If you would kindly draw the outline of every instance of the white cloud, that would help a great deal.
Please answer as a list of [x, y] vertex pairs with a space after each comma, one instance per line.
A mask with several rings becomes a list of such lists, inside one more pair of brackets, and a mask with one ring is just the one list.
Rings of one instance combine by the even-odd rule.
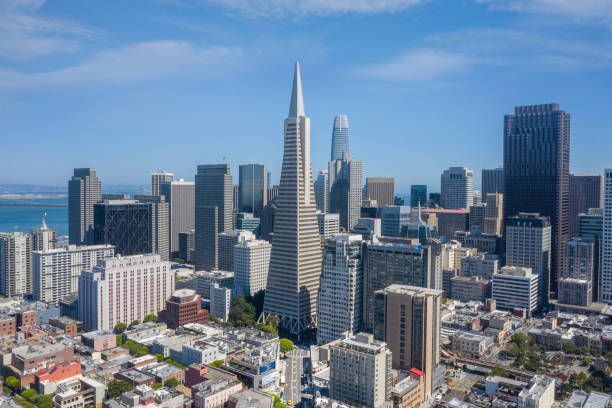
[[489, 4], [491, 9], [497, 9], [554, 16], [565, 17], [578, 21], [584, 21], [595, 22], [612, 25], [612, 1], [608, 0], [475, 0], [475, 2]]
[[53, 71], [26, 74], [8, 70], [0, 70], [0, 89], [10, 90], [31, 89], [38, 89], [42, 87], [65, 86], [97, 86], [101, 85], [118, 86], [170, 76], [206, 76], [218, 74], [235, 64], [241, 53], [241, 49], [229, 47], [216, 47], [202, 48], [185, 41], [154, 41], [133, 44], [122, 48], [99, 52], [89, 59], [77, 65]]

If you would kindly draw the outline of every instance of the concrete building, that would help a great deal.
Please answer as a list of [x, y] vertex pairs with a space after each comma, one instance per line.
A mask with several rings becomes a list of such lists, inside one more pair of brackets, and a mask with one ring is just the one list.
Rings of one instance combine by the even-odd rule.
[[383, 236], [397, 237], [401, 236], [402, 227], [407, 226], [410, 222], [411, 209], [407, 206], [387, 206], [382, 208], [381, 215], [381, 232]]
[[482, 169], [482, 197], [487, 197], [488, 194], [503, 194], [504, 188], [504, 175], [503, 168], [499, 167], [494, 169]]
[[267, 203], [268, 183], [268, 171], [267, 166], [258, 164], [247, 164], [239, 166], [239, 212], [248, 213], [252, 213], [254, 217], [260, 217], [264, 207]]
[[374, 177], [366, 178], [366, 200], [376, 200], [378, 207], [390, 206], [394, 204], [394, 178]]
[[473, 204], [473, 205], [469, 207], [469, 231], [473, 231], [476, 227], [479, 231], [484, 232], [485, 226], [485, 219], [486, 205], [482, 203]]
[[612, 305], [612, 169], [606, 169], [604, 172], [604, 196], [603, 219], [603, 228], [601, 256], [601, 301]]
[[356, 223], [361, 214], [362, 198], [362, 179], [363, 165], [362, 161], [350, 158], [349, 159], [330, 161], [328, 171], [330, 192], [329, 193], [329, 213], [336, 213], [340, 215], [340, 226], [349, 231]]
[[234, 271], [234, 246], [243, 241], [255, 240], [256, 236], [250, 231], [236, 230], [225, 232], [218, 234], [218, 268], [221, 270]]
[[457, 276], [450, 279], [450, 298], [464, 302], [475, 301], [485, 302], [487, 298], [491, 298], [491, 280], [476, 276]]
[[151, 247], [150, 252], [159, 254], [162, 260], [166, 261], [170, 260], [169, 229], [169, 204], [165, 201], [165, 197], [158, 195], [135, 195], [134, 199], [142, 203], [147, 203], [149, 210], [150, 239]]
[[399, 370], [411, 370], [416, 369], [422, 379], [426, 398], [430, 397], [435, 389], [443, 382], [445, 369], [440, 364], [440, 311], [443, 291], [439, 290], [393, 284], [375, 293], [375, 316], [374, 334], [375, 338], [386, 342], [392, 354], [392, 368]]
[[317, 217], [319, 233], [322, 238], [327, 238], [331, 236], [340, 232], [339, 214], [324, 213], [317, 213]]
[[166, 182], [160, 183], [160, 191], [169, 205], [169, 245], [171, 253], [176, 253], [179, 249], [179, 240], [178, 233], [194, 230], [195, 222], [195, 212], [194, 208], [195, 204], [195, 183], [186, 181], [182, 179]]
[[567, 278], [563, 278], [559, 280], [558, 298], [558, 302], [563, 305], [571, 305], [589, 307], [592, 302], [592, 293], [591, 282], [585, 279]]
[[305, 113], [299, 64], [296, 63], [288, 118], [284, 121], [284, 152], [279, 195], [275, 218], [269, 274], [263, 312], [261, 318], [264, 322], [272, 313], [281, 319], [281, 325], [296, 334], [308, 328], [316, 326], [316, 308], [321, 268], [321, 253], [316, 214], [316, 207], [310, 157], [310, 120]]
[[12, 233], [0, 233], [0, 294], [7, 297], [20, 296], [32, 293], [31, 253], [31, 237], [28, 233], [14, 232]]
[[527, 267], [509, 266], [503, 266], [497, 273], [493, 274], [492, 285], [492, 297], [496, 302], [497, 308], [504, 310], [525, 309], [527, 316], [531, 316], [533, 312], [538, 306], [539, 279], [539, 275], [533, 273], [531, 268]]
[[569, 236], [574, 237], [578, 236], [579, 230], [579, 214], [585, 213], [591, 208], [602, 208], [602, 193], [603, 179], [601, 175], [578, 175], [570, 174], [569, 181]]
[[161, 184], [165, 182], [172, 182], [174, 179], [174, 174], [168, 172], [162, 171], [159, 171], [151, 173], [151, 195], [157, 196], [162, 194], [161, 189]]
[[320, 170], [314, 183], [315, 198], [317, 211], [325, 213], [329, 212], [329, 183], [328, 170]]
[[474, 191], [474, 175], [471, 169], [464, 167], [451, 167], [443, 172], [441, 178], [441, 206], [446, 209], [468, 209], [473, 205]]
[[[454, 239], [456, 231], [468, 231], [469, 225], [469, 210], [463, 209], [454, 209], [454, 210], [435, 208], [427, 208], [422, 211], [424, 217], [428, 217], [435, 216], [436, 222], [434, 225], [437, 227], [439, 236], [442, 241], [448, 241]], [[426, 222], [430, 223], [432, 222], [426, 221]]]
[[353, 234], [361, 234], [363, 240], [370, 240], [374, 236], [381, 236], [381, 218], [359, 218], [358, 223], [349, 231]]
[[384, 342], [374, 340], [373, 335], [364, 333], [360, 333], [356, 336], [343, 339], [339, 344], [330, 346], [330, 370], [329, 391], [331, 399], [357, 406], [371, 408], [384, 408], [391, 391], [391, 352]]
[[209, 314], [207, 310], [201, 308], [201, 297], [195, 290], [189, 289], [180, 289], [175, 291], [172, 295], [166, 302], [165, 309], [159, 313], [159, 320], [167, 324], [168, 328], [175, 329], [188, 323], [197, 323], [204, 324], [209, 321]]
[[69, 243], [77, 245], [85, 245], [93, 243], [93, 238], [94, 218], [93, 207], [101, 198], [101, 182], [97, 177], [95, 168], [75, 168], [73, 176], [68, 183], [68, 213], [69, 235]]
[[269, 269], [272, 246], [268, 241], [262, 240], [242, 240], [233, 247], [234, 253], [235, 289], [236, 295], [243, 294], [253, 296], [258, 292], [266, 289]]
[[233, 289], [235, 285], [235, 277], [234, 272], [214, 270], [215, 271], [208, 271], [198, 272], [197, 279], [197, 293], [201, 294], [204, 299], [210, 299], [210, 283], [218, 283], [220, 287], [228, 288]]
[[232, 177], [229, 164], [219, 164], [217, 165], [199, 165], [195, 179], [195, 264], [196, 270], [211, 269], [219, 268], [219, 249], [218, 238], [219, 234], [233, 230], [233, 222], [232, 207], [233, 203], [232, 190]]
[[232, 291], [230, 288], [222, 287], [217, 283], [210, 283], [210, 313], [224, 322], [228, 320], [231, 307], [231, 299]]
[[427, 202], [427, 185], [411, 185], [410, 196], [410, 207], [425, 206]]
[[452, 337], [452, 350], [463, 357], [474, 359], [481, 359], [490, 350], [493, 345], [492, 339], [490, 337], [468, 332], [460, 332]]
[[174, 290], [174, 273], [171, 269], [169, 261], [161, 261], [160, 256], [155, 254], [122, 257], [118, 256], [113, 258], [98, 260], [98, 264], [89, 271], [83, 271], [79, 278], [78, 297], [79, 320], [83, 322], [83, 327], [87, 330], [112, 330], [117, 323], [137, 320], [142, 321], [147, 314], [158, 314], [165, 306], [165, 300], [169, 298]]
[[556, 285], [550, 288], [551, 244], [551, 236], [552, 228], [548, 217], [543, 217], [536, 213], [519, 213], [519, 215], [506, 219], [506, 265], [531, 268], [532, 272], [540, 277], [539, 282], [539, 304], [544, 305], [548, 303], [549, 295], [549, 291], [554, 288], [556, 292]]
[[492, 275], [500, 268], [500, 258], [496, 255], [474, 255], [470, 254], [460, 259], [461, 266], [460, 270], [462, 276], [469, 277], [480, 277], [488, 280], [492, 279]]
[[502, 235], [504, 225], [503, 220], [503, 195], [498, 193], [496, 194], [488, 194], [484, 196], [486, 201], [485, 215], [483, 232], [487, 234], [494, 234], [500, 236]]
[[111, 245], [78, 246], [70, 245], [66, 247], [44, 251], [32, 251], [32, 260], [33, 298], [36, 300], [57, 305], [63, 298], [70, 294], [78, 291], [78, 280], [83, 270], [89, 270], [97, 264], [98, 259], [112, 258], [115, 254], [115, 247]]
[[53, 228], [48, 228], [45, 221], [46, 212], [42, 219], [41, 227], [30, 229], [31, 241], [31, 251], [45, 251], [51, 249], [57, 248], [57, 229]]
[[[561, 275], [561, 279], [571, 279], [585, 281], [577, 286], [575, 289], [580, 289], [584, 286], [586, 290], [586, 297], [580, 296], [573, 299], [568, 299], [565, 295], [571, 295], [571, 288], [578, 282], [564, 282], [563, 300], [561, 294], [561, 290], [559, 290], [559, 301], [562, 303], [573, 304], [566, 302], [570, 300], [579, 301], [581, 306], [590, 306], [593, 297], [592, 293], [593, 289], [593, 280], [595, 269], [595, 262], [597, 258], [595, 254], [595, 239], [591, 237], [576, 238], [566, 241], [564, 245], [564, 258], [563, 271]], [[577, 293], [584, 294], [583, 289]]]
[[184, 232], [180, 232], [178, 236], [179, 244], [178, 256], [182, 259], [187, 262], [193, 262], [193, 255], [195, 248], [195, 230], [191, 230]]
[[528, 386], [521, 391], [518, 396], [518, 408], [551, 408], [555, 401], [555, 380], [544, 375], [536, 374], [529, 382]]
[[361, 235], [337, 234], [326, 239], [323, 255], [323, 264], [318, 299], [319, 299], [317, 320], [318, 324], [317, 337], [319, 343], [326, 343], [341, 338], [343, 333], [357, 334], [361, 325], [363, 305], [363, 282], [362, 239]]

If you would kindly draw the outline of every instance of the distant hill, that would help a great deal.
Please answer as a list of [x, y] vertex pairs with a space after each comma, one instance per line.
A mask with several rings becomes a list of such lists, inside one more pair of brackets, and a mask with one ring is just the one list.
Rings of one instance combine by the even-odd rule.
[[[28, 195], [42, 195], [65, 195], [68, 193], [67, 186], [48, 186], [40, 185], [18, 184], [0, 184], [0, 195], [5, 194]], [[103, 193], [141, 194], [144, 190], [144, 194], [148, 194], [150, 191], [150, 186], [128, 185], [122, 185], [118, 184], [114, 185], [106, 185], [103, 183], [102, 187]]]

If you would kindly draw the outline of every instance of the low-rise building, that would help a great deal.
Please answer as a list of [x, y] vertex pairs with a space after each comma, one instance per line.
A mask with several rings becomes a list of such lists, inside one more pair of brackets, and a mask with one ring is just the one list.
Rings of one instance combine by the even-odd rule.
[[182, 369], [173, 365], [166, 363], [158, 363], [160, 364], [150, 365], [145, 367], [141, 370], [144, 372], [155, 377], [155, 382], [161, 384], [165, 384], [168, 380], [172, 378], [177, 380], [179, 384], [183, 384], [185, 380], [185, 371]]
[[209, 320], [208, 311], [201, 308], [201, 297], [195, 290], [189, 289], [178, 289], [173, 294], [166, 302], [166, 306], [164, 310], [159, 313], [159, 320], [166, 323], [169, 328], [174, 329], [188, 323], [207, 323]]
[[464, 332], [460, 332], [452, 337], [452, 349], [460, 355], [469, 358], [478, 359], [485, 355], [491, 348], [493, 344], [492, 338], [474, 333]]
[[520, 392], [518, 398], [518, 408], [551, 408], [555, 400], [555, 382], [553, 379], [543, 375], [538, 374], [531, 379], [527, 387]]
[[144, 385], [150, 385], [155, 383], [155, 376], [148, 374], [136, 369], [129, 369], [117, 373], [115, 377], [119, 380], [125, 381], [134, 387]]
[[491, 281], [487, 279], [484, 279], [478, 276], [473, 276], [469, 277], [465, 276], [457, 276], [450, 279], [450, 298], [466, 302], [474, 300], [482, 302], [491, 297]]
[[82, 343], [95, 351], [101, 351], [111, 349], [117, 347], [116, 340], [116, 335], [111, 331], [105, 331], [94, 331], [82, 334], [81, 339]]
[[193, 387], [192, 396], [195, 408], [214, 408], [222, 406], [229, 400], [230, 396], [242, 390], [243, 387], [241, 383], [235, 380], [221, 379], [220, 380], [208, 381], [198, 384]]

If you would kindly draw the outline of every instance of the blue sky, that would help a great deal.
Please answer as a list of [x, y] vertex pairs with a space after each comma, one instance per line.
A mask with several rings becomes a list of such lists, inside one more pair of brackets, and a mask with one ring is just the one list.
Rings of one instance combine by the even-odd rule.
[[147, 184], [150, 171], [164, 169], [191, 180], [198, 164], [230, 161], [236, 184], [240, 163], [266, 163], [278, 181], [282, 157], [282, 123], [287, 115], [294, 60], [300, 59], [306, 110], [311, 119], [313, 172], [328, 166], [332, 125], [335, 114], [349, 115], [352, 156], [364, 161], [364, 176], [395, 176], [397, 192], [406, 192], [412, 183], [425, 183], [438, 192], [440, 171], [455, 164], [474, 168], [480, 185], [480, 170], [502, 164], [502, 118], [517, 105], [555, 102], [571, 113], [571, 172], [597, 173], [612, 165], [612, 2], [608, 0], [237, 0], [82, 1], [6, 0], [0, 2], [0, 183], [64, 185], [74, 167], [96, 167], [103, 184]]

